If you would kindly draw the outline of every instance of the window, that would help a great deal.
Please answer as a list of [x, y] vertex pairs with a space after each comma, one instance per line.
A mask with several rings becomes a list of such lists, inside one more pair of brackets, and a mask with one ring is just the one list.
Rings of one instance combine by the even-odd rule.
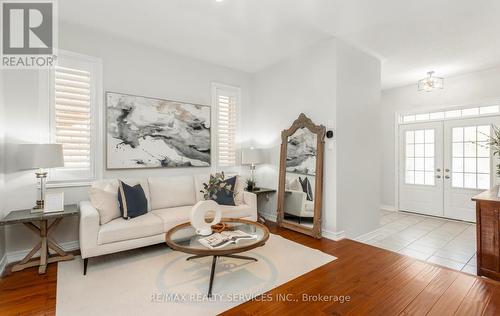
[[237, 129], [239, 121], [238, 116], [238, 110], [240, 99], [240, 90], [239, 88], [218, 84], [213, 84], [213, 94], [216, 111], [216, 137], [217, 151], [216, 156], [218, 166], [235, 166], [237, 163], [237, 154], [238, 150], [237, 145]]
[[70, 53], [61, 53], [58, 57], [58, 64], [52, 72], [50, 76], [50, 142], [62, 144], [64, 157], [65, 167], [56, 169], [50, 172], [49, 182], [87, 182], [96, 178], [96, 165], [97, 157], [100, 115], [98, 108], [100, 88], [100, 61], [94, 58]]
[[442, 111], [413, 114], [407, 114], [401, 115], [400, 122], [403, 123], [407, 123], [420, 122], [432, 120], [454, 119], [458, 118], [467, 117], [481, 116], [488, 115], [494, 115], [500, 112], [500, 105], [487, 105], [489, 106], [472, 107]]
[[456, 188], [486, 189], [490, 189], [490, 151], [488, 148], [487, 143], [490, 133], [490, 125], [483, 125], [481, 126], [476, 126], [456, 127], [452, 129], [452, 186]]
[[427, 129], [423, 130], [406, 131], [405, 136], [405, 144], [406, 142], [405, 151], [405, 183], [410, 184], [431, 185], [435, 185], [434, 172], [435, 155], [434, 151], [435, 147], [434, 142], [435, 135], [433, 129]]

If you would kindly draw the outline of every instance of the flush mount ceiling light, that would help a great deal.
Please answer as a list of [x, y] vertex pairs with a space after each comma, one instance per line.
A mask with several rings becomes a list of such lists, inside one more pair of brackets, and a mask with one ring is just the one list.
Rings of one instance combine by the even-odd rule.
[[428, 73], [428, 77], [420, 80], [418, 82], [418, 91], [424, 91], [429, 92], [433, 91], [437, 89], [443, 89], [444, 87], [444, 79], [439, 77], [433, 77], [434, 71], [429, 71]]

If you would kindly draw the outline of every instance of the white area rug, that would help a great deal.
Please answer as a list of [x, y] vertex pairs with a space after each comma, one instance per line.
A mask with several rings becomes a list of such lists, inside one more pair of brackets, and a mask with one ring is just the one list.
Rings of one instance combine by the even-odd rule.
[[186, 261], [188, 254], [171, 250], [162, 245], [90, 259], [87, 274], [83, 276], [83, 262], [78, 256], [75, 260], [58, 263], [56, 312], [58, 316], [96, 315], [215, 315], [240, 304], [256, 296], [336, 259], [336, 258], [317, 250], [309, 248], [276, 235], [271, 234], [266, 245], [242, 254], [257, 258], [258, 262], [248, 261], [229, 258], [218, 258], [212, 298], [208, 300], [207, 295], [212, 257], [197, 259]]

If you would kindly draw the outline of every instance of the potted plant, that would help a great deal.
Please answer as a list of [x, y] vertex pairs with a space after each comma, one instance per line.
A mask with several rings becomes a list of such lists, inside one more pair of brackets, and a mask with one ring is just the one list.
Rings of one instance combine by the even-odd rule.
[[203, 183], [203, 189], [199, 191], [203, 194], [205, 200], [216, 200], [218, 192], [224, 191], [227, 193], [232, 193], [231, 185], [225, 183], [225, 178], [224, 171], [220, 173], [215, 173], [215, 175], [211, 174], [208, 183]]
[[[478, 145], [483, 146], [492, 150], [493, 152], [493, 159], [495, 156], [500, 157], [500, 128], [494, 125], [492, 125], [492, 131], [493, 133], [488, 135], [484, 134], [488, 139], [486, 145], [483, 145], [479, 143], [477, 143]], [[497, 183], [499, 183], [498, 179], [500, 179], [500, 164], [496, 164], [496, 169]], [[499, 191], [497, 194], [500, 198], [500, 189], [499, 187]]]
[[256, 185], [256, 181], [251, 179], [247, 179], [246, 182], [247, 186], [246, 190], [251, 192], [257, 189]]

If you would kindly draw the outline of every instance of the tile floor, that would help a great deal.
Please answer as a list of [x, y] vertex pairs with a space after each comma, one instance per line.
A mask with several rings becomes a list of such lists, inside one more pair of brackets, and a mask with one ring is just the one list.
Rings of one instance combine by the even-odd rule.
[[476, 224], [424, 216], [401, 212], [381, 211], [380, 228], [356, 239], [361, 242], [403, 254], [415, 258], [472, 274], [476, 274]]

